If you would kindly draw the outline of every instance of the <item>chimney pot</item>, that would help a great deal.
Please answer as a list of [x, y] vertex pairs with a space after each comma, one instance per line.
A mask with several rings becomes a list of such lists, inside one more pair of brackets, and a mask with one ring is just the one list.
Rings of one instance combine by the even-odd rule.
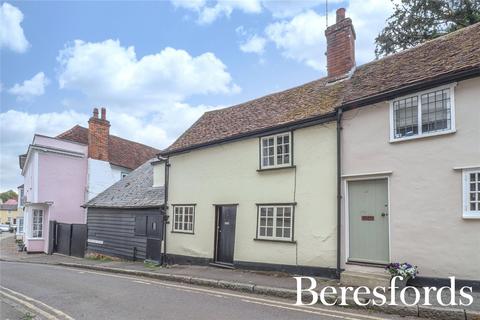
[[101, 118], [102, 120], [106, 120], [106, 110], [103, 106], [101, 109]]
[[94, 108], [93, 111], [93, 116], [94, 118], [98, 118], [98, 108]]
[[344, 8], [340, 8], [336, 10], [336, 21], [337, 23], [344, 19], [345, 19], [345, 15], [346, 9]]

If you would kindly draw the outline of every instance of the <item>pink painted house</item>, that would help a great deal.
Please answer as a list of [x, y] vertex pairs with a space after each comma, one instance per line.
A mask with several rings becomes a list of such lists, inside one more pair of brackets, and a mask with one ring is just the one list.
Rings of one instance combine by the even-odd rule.
[[53, 230], [49, 230], [51, 221], [72, 224], [86, 224], [86, 211], [82, 206], [85, 202], [123, 177], [149, 159], [153, 158], [159, 150], [134, 142], [117, 137], [109, 134], [110, 123], [106, 119], [106, 111], [103, 107], [101, 117], [98, 116], [98, 109], [95, 107], [93, 115], [89, 121], [89, 129], [77, 126], [55, 137], [51, 137], [35, 134], [26, 154], [19, 157], [24, 182], [22, 202], [24, 206], [24, 240], [27, 252], [40, 252], [51, 253], [53, 246]]

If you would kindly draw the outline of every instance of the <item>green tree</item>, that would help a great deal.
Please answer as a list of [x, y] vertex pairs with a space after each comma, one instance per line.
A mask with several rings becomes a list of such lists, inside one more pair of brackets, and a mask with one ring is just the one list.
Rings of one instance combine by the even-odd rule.
[[377, 57], [383, 56], [415, 46], [427, 40], [433, 39], [451, 32], [471, 25], [480, 22], [480, 0], [391, 0], [394, 6], [394, 14], [387, 19], [385, 27], [375, 40], [376, 46], [375, 53]]
[[4, 202], [10, 199], [18, 199], [18, 197], [17, 193], [12, 190], [10, 190], [0, 193], [0, 199]]

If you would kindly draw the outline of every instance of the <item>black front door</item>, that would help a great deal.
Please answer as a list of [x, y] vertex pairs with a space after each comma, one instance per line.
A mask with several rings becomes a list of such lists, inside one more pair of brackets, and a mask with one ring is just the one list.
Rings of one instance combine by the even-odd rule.
[[149, 260], [160, 261], [161, 255], [161, 245], [163, 230], [163, 216], [159, 214], [155, 214], [151, 215], [147, 215], [146, 220], [147, 225], [146, 232], [147, 236], [146, 257]]
[[222, 263], [233, 264], [234, 252], [235, 234], [236, 212], [236, 206], [217, 206], [217, 239], [216, 258], [216, 262]]

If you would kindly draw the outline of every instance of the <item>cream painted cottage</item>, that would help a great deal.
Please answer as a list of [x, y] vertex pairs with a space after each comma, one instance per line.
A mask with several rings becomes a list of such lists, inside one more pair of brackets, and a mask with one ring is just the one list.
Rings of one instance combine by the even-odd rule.
[[326, 30], [328, 75], [321, 79], [228, 108], [207, 112], [166, 150], [161, 153], [160, 161], [154, 163], [154, 185], [164, 187], [167, 219], [162, 248], [169, 262], [212, 263], [220, 266], [265, 269], [337, 277], [344, 271], [381, 269], [386, 263], [407, 261], [418, 265], [422, 276], [419, 281], [443, 280], [451, 274], [480, 287], [480, 253], [480, 115], [480, 23], [405, 51], [359, 66], [355, 65], [355, 33], [351, 19], [345, 17], [345, 9], [338, 9], [336, 23]]

